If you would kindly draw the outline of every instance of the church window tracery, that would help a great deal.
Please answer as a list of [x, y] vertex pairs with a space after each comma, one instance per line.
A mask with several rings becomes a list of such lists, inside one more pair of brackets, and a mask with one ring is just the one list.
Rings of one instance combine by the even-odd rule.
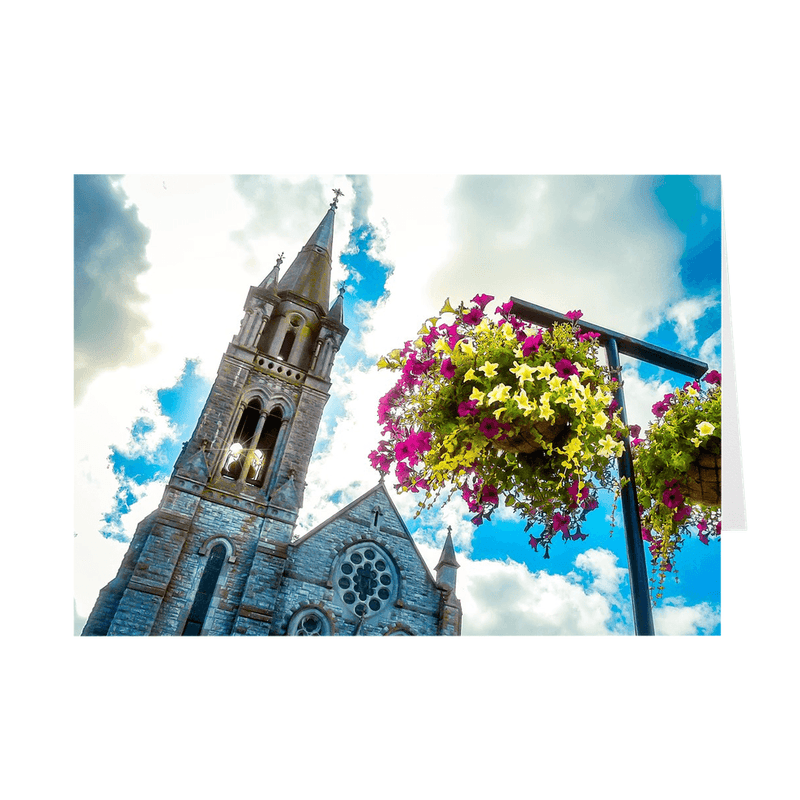
[[373, 543], [362, 543], [351, 546], [341, 556], [335, 568], [335, 584], [338, 594], [345, 606], [349, 610], [358, 618], [374, 615], [389, 606], [397, 596], [398, 581], [389, 556]]
[[303, 636], [324, 636], [331, 635], [331, 627], [330, 622], [324, 612], [317, 608], [305, 608], [296, 613], [290, 621], [287, 631], [288, 635]]
[[260, 400], [254, 399], [249, 402], [243, 412], [221, 470], [222, 476], [234, 480], [238, 480], [246, 468], [246, 482], [253, 485], [261, 485], [272, 457], [283, 419], [281, 407], [276, 407], [268, 414], [262, 410]]

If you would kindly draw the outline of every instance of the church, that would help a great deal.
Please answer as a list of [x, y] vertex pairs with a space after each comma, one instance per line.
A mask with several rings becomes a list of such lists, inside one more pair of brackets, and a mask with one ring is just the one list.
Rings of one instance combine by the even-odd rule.
[[309, 463], [330, 389], [333, 361], [347, 334], [342, 290], [330, 306], [334, 222], [339, 190], [322, 220], [282, 277], [281, 258], [260, 285], [249, 288], [240, 329], [229, 344], [195, 430], [177, 460], [158, 508], [139, 524], [115, 578], [102, 589], [83, 630], [83, 636], [392, 635], [461, 635], [462, 609], [456, 594], [457, 561], [449, 532], [433, 575], [427, 566], [382, 481], [314, 529], [298, 537], [294, 531], [303, 500]]

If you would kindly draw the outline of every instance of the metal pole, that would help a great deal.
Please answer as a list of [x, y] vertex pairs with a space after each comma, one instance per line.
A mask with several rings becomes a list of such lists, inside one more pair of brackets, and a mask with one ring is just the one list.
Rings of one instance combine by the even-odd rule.
[[[624, 523], [635, 632], [638, 635], [655, 635], [654, 630], [648, 583], [647, 568], [638, 509], [638, 503], [629, 437], [624, 438], [624, 453], [618, 460], [619, 475], [623, 483], [621, 491], [621, 501]], [[618, 346], [615, 338], [608, 338], [605, 344], [609, 368], [617, 379], [616, 400], [620, 407], [620, 413], [623, 423], [627, 425], [627, 420], [622, 385]]]

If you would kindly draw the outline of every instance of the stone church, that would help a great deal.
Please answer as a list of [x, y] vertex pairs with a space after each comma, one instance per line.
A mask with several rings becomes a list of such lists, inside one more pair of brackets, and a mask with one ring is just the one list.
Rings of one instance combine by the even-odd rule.
[[462, 612], [455, 590], [458, 565], [449, 532], [433, 577], [382, 482], [305, 535], [295, 539], [294, 530], [303, 499], [307, 470], [330, 388], [333, 361], [349, 330], [344, 324], [342, 292], [329, 306], [335, 210], [340, 192], [336, 191], [328, 212], [281, 278], [279, 261], [263, 281], [248, 291], [241, 327], [224, 352], [216, 378], [191, 439], [183, 447], [158, 508], [140, 523], [115, 578], [101, 591], [82, 633], [86, 636], [385, 635], [460, 635]]

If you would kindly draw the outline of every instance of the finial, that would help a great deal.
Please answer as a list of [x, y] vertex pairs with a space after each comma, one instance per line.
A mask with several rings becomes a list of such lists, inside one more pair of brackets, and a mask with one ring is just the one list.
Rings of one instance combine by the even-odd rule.
[[277, 267], [281, 265], [284, 259], [284, 252], [282, 252], [278, 257], [277, 261], [275, 266]]
[[341, 195], [345, 194], [337, 188], [337, 189], [333, 190], [334, 192], [334, 199], [329, 207], [336, 209], [338, 205], [338, 200]]
[[338, 293], [340, 296], [344, 295], [344, 294], [346, 290], [346, 280], [342, 280], [337, 283], [337, 287]]

